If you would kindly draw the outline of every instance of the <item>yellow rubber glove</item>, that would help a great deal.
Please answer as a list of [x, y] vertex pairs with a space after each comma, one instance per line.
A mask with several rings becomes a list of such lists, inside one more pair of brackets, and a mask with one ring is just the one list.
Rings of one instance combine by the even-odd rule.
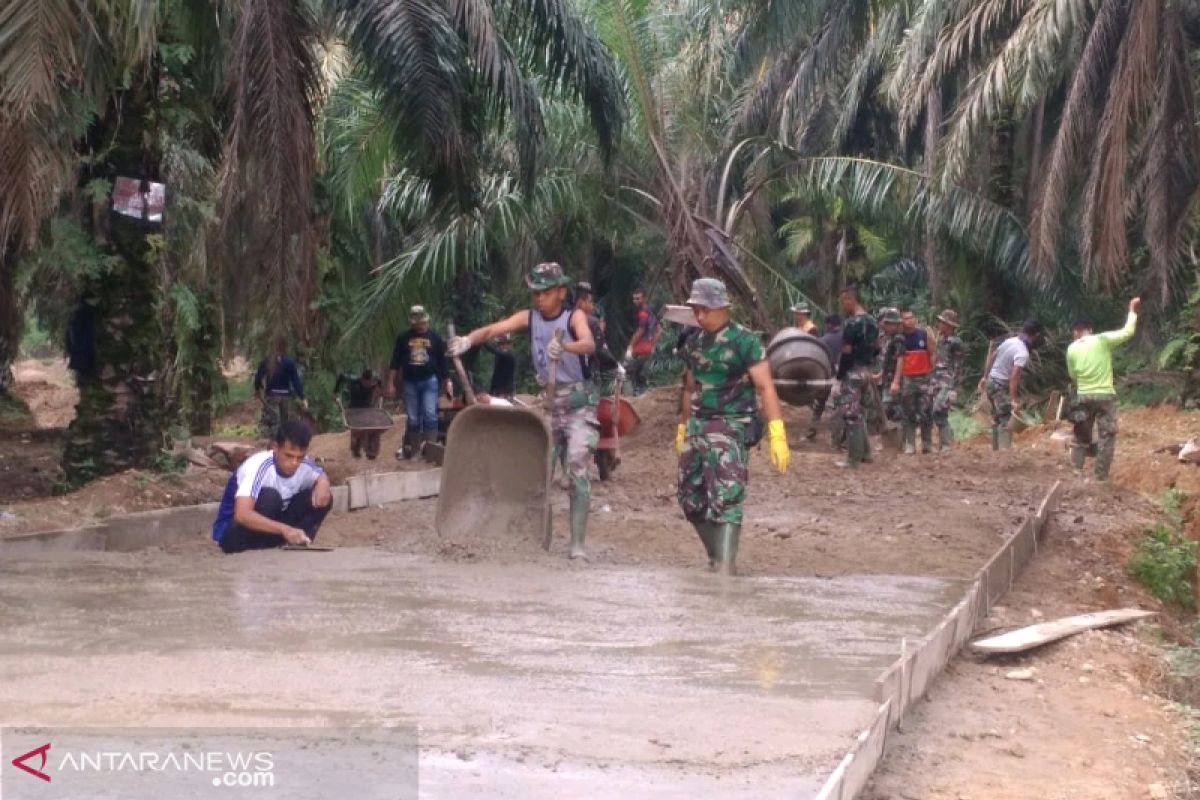
[[686, 424], [680, 423], [677, 427], [677, 431], [675, 441], [675, 447], [677, 455], [682, 455], [686, 433]]
[[780, 474], [786, 473], [790, 462], [790, 451], [788, 445], [783, 420], [773, 420], [768, 423], [767, 431], [770, 459], [773, 466]]

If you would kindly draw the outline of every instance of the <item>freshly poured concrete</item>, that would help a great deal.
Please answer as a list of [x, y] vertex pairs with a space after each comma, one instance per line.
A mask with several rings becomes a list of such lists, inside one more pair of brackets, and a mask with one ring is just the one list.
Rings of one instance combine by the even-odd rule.
[[720, 579], [705, 572], [437, 563], [364, 549], [345, 549], [329, 553], [270, 552], [201, 560], [162, 554], [67, 553], [0, 564], [0, 723], [54, 726], [416, 725], [420, 730], [422, 798], [803, 798], [812, 796], [874, 712], [873, 682], [898, 654], [902, 638], [921, 636], [959, 598], [963, 585], [945, 580], [874, 577], [834, 579]]

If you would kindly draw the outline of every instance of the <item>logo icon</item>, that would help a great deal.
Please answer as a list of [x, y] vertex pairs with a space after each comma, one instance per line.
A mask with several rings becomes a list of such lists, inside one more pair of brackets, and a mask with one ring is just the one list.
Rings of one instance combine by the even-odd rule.
[[[16, 758], [11, 762], [14, 766], [28, 773], [49, 783], [51, 780], [50, 776], [41, 771], [46, 765], [48, 759], [47, 754], [52, 744], [47, 743]], [[35, 756], [40, 756], [41, 762], [37, 769], [23, 762], [25, 762]]]

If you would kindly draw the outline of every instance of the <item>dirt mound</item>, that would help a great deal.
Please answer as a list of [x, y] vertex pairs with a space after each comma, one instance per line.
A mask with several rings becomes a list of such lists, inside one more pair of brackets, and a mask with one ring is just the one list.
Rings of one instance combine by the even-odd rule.
[[0, 508], [13, 516], [0, 521], [0, 535], [85, 526], [113, 515], [170, 507], [218, 501], [230, 474], [223, 470], [205, 469], [190, 467], [183, 474], [164, 474], [133, 470], [99, 479], [68, 495], [8, 504]]
[[74, 418], [79, 395], [65, 361], [61, 359], [23, 360], [14, 364], [15, 392], [28, 406], [39, 428], [65, 428]]

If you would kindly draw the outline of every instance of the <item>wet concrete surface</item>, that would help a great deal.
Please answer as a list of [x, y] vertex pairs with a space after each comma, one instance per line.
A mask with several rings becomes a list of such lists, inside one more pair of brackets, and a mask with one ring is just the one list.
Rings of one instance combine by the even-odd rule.
[[202, 560], [161, 553], [66, 553], [0, 563], [0, 724], [55, 726], [417, 726], [421, 745], [422, 798], [800, 798], [812, 796], [874, 712], [873, 681], [898, 655], [902, 638], [920, 636], [959, 598], [965, 586], [957, 581], [903, 577], [720, 579], [701, 570], [587, 568], [548, 571], [533, 565], [457, 564], [349, 547], [331, 553], [268, 552]]

